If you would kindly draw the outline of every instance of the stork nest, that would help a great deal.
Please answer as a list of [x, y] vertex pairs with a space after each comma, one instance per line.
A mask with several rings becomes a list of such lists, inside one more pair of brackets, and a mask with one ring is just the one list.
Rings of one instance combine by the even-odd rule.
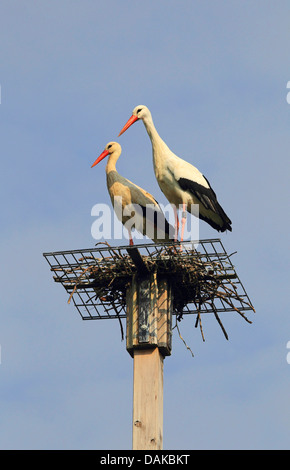
[[[173, 297], [173, 313], [176, 317], [176, 326], [185, 314], [191, 313], [196, 315], [195, 327], [199, 326], [204, 341], [204, 337], [201, 319], [201, 313], [213, 313], [227, 340], [228, 336], [219, 316], [219, 312], [232, 311], [237, 312], [247, 323], [253, 323], [245, 316], [244, 311], [248, 310], [255, 311], [236, 273], [230, 258], [224, 251], [218, 253], [215, 248], [210, 254], [202, 242], [202, 251], [198, 251], [191, 245], [165, 244], [143, 245], [137, 246], [141, 253], [144, 248], [150, 246], [150, 250], [145, 250], [145, 254], [139, 254], [140, 267], [148, 273], [156, 273], [160, 276], [165, 276], [170, 281]], [[102, 306], [107, 316], [119, 319], [123, 336], [123, 329], [120, 319], [126, 317], [126, 292], [131, 283], [133, 274], [140, 271], [130, 255], [129, 247], [115, 248], [104, 242], [108, 248], [109, 256], [96, 257], [94, 252], [90, 249], [90, 255], [85, 254], [76, 260], [78, 262], [64, 265], [51, 266], [51, 270], [55, 272], [55, 281], [61, 282], [69, 294], [69, 303], [77, 292], [80, 298], [82, 292], [86, 292], [87, 296], [85, 303], [98, 311], [98, 307]], [[92, 319], [105, 317], [91, 315]]]

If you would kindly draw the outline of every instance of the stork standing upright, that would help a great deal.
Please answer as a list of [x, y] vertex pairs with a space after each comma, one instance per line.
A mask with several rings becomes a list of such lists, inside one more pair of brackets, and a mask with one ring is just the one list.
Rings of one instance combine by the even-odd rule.
[[191, 207], [194, 203], [199, 205], [199, 218], [203, 220], [216, 230], [223, 232], [227, 230], [232, 231], [231, 225], [231, 221], [218, 202], [216, 195], [211, 187], [209, 182], [205, 177], [196, 167], [175, 155], [161, 138], [158, 133], [154, 125], [151, 114], [148, 108], [142, 104], [134, 108], [131, 116], [119, 134], [119, 136], [125, 132], [135, 121], [142, 119], [152, 144], [154, 172], [160, 188], [168, 200], [173, 205], [175, 216], [175, 230], [178, 231], [179, 227], [177, 208], [182, 204], [182, 215], [181, 242], [183, 239], [184, 229], [186, 218], [186, 211], [191, 212]]
[[[119, 174], [116, 169], [116, 163], [120, 156], [122, 150], [120, 144], [116, 142], [109, 142], [103, 151], [92, 165], [92, 168], [109, 155], [109, 158], [106, 167], [107, 185], [109, 194], [115, 211], [118, 218], [125, 226], [129, 233], [130, 246], [133, 244], [131, 229], [133, 227], [144, 235], [146, 235], [155, 242], [164, 241], [169, 241], [174, 239], [174, 229], [167, 221], [158, 203], [152, 195]], [[132, 227], [128, 223], [131, 219]]]

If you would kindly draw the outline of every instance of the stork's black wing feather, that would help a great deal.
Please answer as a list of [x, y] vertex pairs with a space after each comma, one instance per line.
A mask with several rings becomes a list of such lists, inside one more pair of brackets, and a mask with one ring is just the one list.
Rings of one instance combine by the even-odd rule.
[[232, 231], [231, 225], [231, 221], [222, 208], [218, 202], [216, 195], [214, 191], [211, 187], [207, 179], [204, 177], [208, 184], [208, 188], [194, 181], [190, 180], [186, 178], [181, 178], [177, 181], [182, 190], [190, 192], [194, 196], [198, 199], [205, 209], [212, 211], [220, 217], [222, 221], [222, 226], [220, 226], [213, 221], [203, 215], [200, 209], [200, 218], [208, 222], [211, 226], [219, 231], [223, 231], [227, 230]]

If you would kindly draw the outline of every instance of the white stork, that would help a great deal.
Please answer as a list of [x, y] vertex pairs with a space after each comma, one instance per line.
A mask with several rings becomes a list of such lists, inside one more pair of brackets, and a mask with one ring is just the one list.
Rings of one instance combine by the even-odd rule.
[[183, 240], [184, 227], [186, 219], [186, 210], [191, 213], [191, 204], [199, 204], [199, 218], [203, 220], [218, 231], [223, 232], [227, 230], [232, 231], [230, 220], [218, 202], [216, 195], [205, 176], [194, 166], [175, 155], [161, 138], [158, 133], [154, 125], [151, 114], [148, 108], [142, 104], [134, 108], [131, 116], [119, 134], [119, 136], [125, 132], [135, 121], [142, 119], [152, 144], [154, 171], [160, 188], [168, 200], [173, 205], [175, 216], [175, 230], [178, 231], [179, 225], [178, 217], [176, 208], [182, 205], [182, 218], [181, 241]]
[[[131, 229], [133, 227], [141, 233], [151, 238], [155, 242], [174, 240], [174, 229], [167, 221], [158, 203], [152, 195], [119, 174], [116, 169], [116, 163], [121, 154], [122, 149], [119, 143], [115, 142], [109, 142], [103, 151], [93, 164], [92, 168], [109, 155], [109, 158], [106, 167], [107, 185], [109, 194], [118, 219], [123, 223], [128, 230], [129, 234], [130, 245], [133, 245]], [[127, 223], [131, 220], [132, 227]]]

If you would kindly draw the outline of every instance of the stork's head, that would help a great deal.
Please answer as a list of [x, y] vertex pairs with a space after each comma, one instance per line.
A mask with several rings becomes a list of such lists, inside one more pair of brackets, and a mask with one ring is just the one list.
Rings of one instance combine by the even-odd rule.
[[139, 105], [135, 107], [132, 112], [132, 116], [129, 119], [125, 125], [122, 129], [118, 136], [122, 135], [133, 123], [140, 119], [144, 120], [145, 119], [148, 117], [152, 118], [151, 117], [151, 114], [149, 110], [146, 106], [142, 105]]
[[92, 167], [93, 167], [96, 165], [107, 156], [113, 154], [111, 153], [117, 152], [120, 156], [121, 152], [121, 147], [119, 143], [115, 142], [109, 142], [106, 146], [104, 150], [99, 156], [93, 164]]
[[151, 117], [151, 114], [148, 108], [144, 105], [140, 105], [138, 106], [137, 106], [133, 109], [132, 114], [133, 115], [138, 117], [138, 119], [143, 119], [150, 115]]
[[107, 150], [109, 154], [111, 154], [117, 151], [117, 152], [121, 152], [121, 147], [119, 143], [117, 142], [110, 142], [106, 145], [105, 150], [106, 152]]

